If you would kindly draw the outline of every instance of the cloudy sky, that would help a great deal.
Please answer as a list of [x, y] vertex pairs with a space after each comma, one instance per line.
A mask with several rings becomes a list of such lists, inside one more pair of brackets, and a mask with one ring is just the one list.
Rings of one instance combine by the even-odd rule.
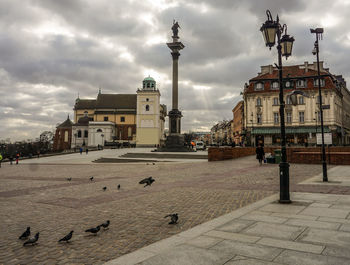
[[0, 139], [12, 138], [10, 140], [35, 139], [42, 131], [54, 129], [57, 123], [63, 122], [69, 114], [72, 118], [74, 102], [79, 92], [80, 98], [95, 98], [100, 87], [103, 93], [134, 93], [141, 85], [143, 78], [149, 75], [155, 78], [161, 93], [161, 102], [171, 108], [171, 56], [165, 43], [171, 41], [171, 27], [173, 19], [178, 20], [181, 27], [179, 35], [185, 47], [179, 59], [179, 108], [183, 111], [182, 130], [206, 131], [219, 120], [232, 119], [232, 109], [239, 99], [243, 84], [258, 73], [261, 65], [274, 64], [277, 60], [276, 48], [270, 51], [265, 47], [259, 28], [266, 19], [265, 9], [270, 9], [274, 19], [278, 12], [281, 22], [288, 24], [288, 34], [295, 36], [293, 55], [284, 64], [301, 64], [305, 61], [311, 62], [315, 60], [311, 53], [315, 37], [310, 33], [309, 28], [325, 27], [324, 37], [320, 44], [320, 57], [333, 74], [342, 74], [349, 82], [350, 60], [350, 0], [150, 0], [0, 0]]

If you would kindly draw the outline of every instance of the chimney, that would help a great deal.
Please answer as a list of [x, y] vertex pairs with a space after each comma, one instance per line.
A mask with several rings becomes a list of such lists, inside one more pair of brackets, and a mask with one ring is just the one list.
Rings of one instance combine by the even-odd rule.
[[309, 64], [308, 66], [308, 62], [304, 62], [305, 72], [308, 72], [309, 69], [308, 68]]

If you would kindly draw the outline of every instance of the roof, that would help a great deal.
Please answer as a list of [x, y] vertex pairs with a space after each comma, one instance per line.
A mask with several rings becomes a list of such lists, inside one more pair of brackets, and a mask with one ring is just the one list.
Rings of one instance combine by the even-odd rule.
[[68, 117], [64, 122], [57, 126], [57, 128], [71, 128], [73, 124], [73, 122], [69, 119], [69, 115]]
[[142, 81], [151, 81], [155, 82], [154, 78], [153, 78], [149, 76], [143, 79], [145, 80]]
[[74, 109], [136, 109], [137, 98], [137, 94], [98, 94], [97, 98], [96, 100], [90, 99], [81, 99], [77, 100], [76, 105], [75, 103]]

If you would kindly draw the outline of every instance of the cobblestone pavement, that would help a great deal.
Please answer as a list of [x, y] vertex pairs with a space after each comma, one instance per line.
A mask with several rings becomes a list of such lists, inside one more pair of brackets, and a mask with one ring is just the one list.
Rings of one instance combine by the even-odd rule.
[[[267, 164], [260, 167], [253, 156], [239, 159], [215, 162], [193, 162], [144, 164], [64, 164], [54, 165], [34, 164], [4, 165], [0, 170], [0, 232], [0, 264], [100, 264], [180, 232], [271, 195], [279, 190], [278, 165]], [[290, 165], [291, 190], [314, 192], [319, 191], [327, 193], [348, 193], [349, 189], [345, 190], [338, 186], [297, 185], [297, 183], [321, 173], [321, 165]], [[30, 225], [33, 234], [40, 230], [39, 245], [24, 247], [18, 237]], [[110, 219], [110, 229], [101, 232], [96, 236], [85, 235], [84, 230], [102, 223]], [[170, 226], [164, 216], [175, 212], [179, 214], [179, 224]], [[70, 231], [75, 230], [70, 244], [59, 244], [57, 240]], [[139, 180], [152, 175], [156, 181], [148, 188], [138, 184]], [[95, 180], [90, 183], [89, 176], [94, 176]], [[117, 189], [117, 184], [121, 184], [121, 190]], [[67, 177], [72, 177], [72, 181], [67, 181]], [[101, 190], [106, 185], [107, 191]]]

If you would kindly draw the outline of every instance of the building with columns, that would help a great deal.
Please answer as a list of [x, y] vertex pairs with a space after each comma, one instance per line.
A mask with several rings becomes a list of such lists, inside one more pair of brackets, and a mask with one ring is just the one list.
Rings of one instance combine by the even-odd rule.
[[160, 103], [160, 93], [156, 86], [156, 81], [151, 77], [146, 77], [142, 83], [142, 88], [138, 89], [136, 94], [103, 94], [100, 89], [96, 99], [77, 99], [74, 108], [74, 118], [75, 122], [72, 126], [72, 148], [83, 146], [104, 146], [106, 143], [115, 141], [121, 143], [126, 142], [140, 146], [155, 146], [160, 144], [164, 139], [164, 125], [166, 114], [166, 106]]
[[[303, 65], [283, 66], [283, 76], [284, 88], [286, 136], [287, 144], [316, 144], [316, 133], [321, 133], [320, 122], [320, 114], [319, 109], [317, 63], [310, 64], [306, 61]], [[244, 126], [246, 129], [248, 144], [255, 145], [260, 141], [267, 145], [280, 145], [279, 85], [278, 78], [278, 69], [271, 65], [261, 67], [261, 72], [255, 77], [249, 80], [249, 84], [245, 85], [243, 96], [244, 100]], [[323, 110], [324, 120], [324, 132], [332, 134], [333, 144], [350, 144], [350, 94], [345, 81], [340, 75], [330, 74], [329, 69], [323, 68], [323, 62], [320, 62], [321, 79], [322, 103], [325, 106]], [[309, 97], [298, 95], [298, 106], [293, 106], [287, 94], [294, 90], [300, 90], [306, 93]]]

